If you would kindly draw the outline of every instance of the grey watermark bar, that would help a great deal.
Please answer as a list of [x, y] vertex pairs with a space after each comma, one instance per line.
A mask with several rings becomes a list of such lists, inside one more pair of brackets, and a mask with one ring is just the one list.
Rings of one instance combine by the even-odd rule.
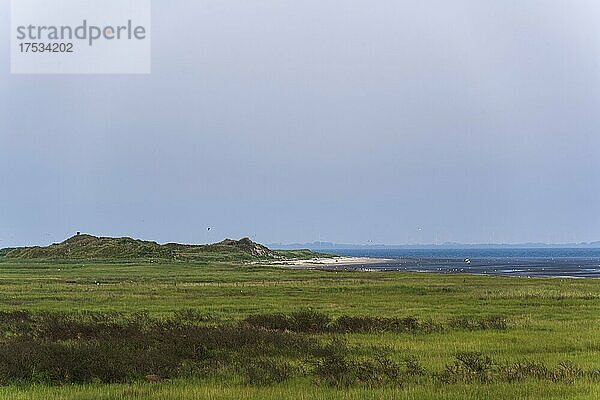
[[146, 74], [151, 72], [151, 0], [11, 0], [11, 72], [15, 74], [38, 74], [42, 73], [61, 74], [86, 74], [90, 73], [109, 74], [113, 73]]

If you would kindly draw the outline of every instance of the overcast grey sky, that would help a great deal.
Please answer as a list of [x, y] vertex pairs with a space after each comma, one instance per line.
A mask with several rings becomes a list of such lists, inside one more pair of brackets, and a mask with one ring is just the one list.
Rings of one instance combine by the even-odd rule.
[[414, 0], [190, 1], [153, 0], [153, 74], [146, 76], [21, 76], [9, 74], [9, 0], [0, 0], [0, 227], [0, 247], [60, 241], [78, 230], [103, 235], [125, 235], [161, 241], [199, 242], [249, 235], [262, 242], [330, 241], [360, 243], [406, 243], [442, 241], [481, 242], [562, 242], [600, 240], [600, 3], [596, 0]]

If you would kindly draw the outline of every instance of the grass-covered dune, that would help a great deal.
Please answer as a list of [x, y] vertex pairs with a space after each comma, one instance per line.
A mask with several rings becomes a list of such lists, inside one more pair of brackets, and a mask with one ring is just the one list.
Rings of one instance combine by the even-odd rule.
[[124, 260], [92, 261], [75, 258], [53, 259], [42, 257], [27, 260], [12, 251], [0, 258], [0, 398], [21, 399], [366, 399], [600, 399], [600, 287], [597, 280], [539, 279], [405, 273], [341, 272], [290, 270], [263, 265], [260, 257], [215, 262], [211, 257], [186, 260], [132, 258]]
[[79, 234], [59, 243], [44, 247], [26, 247], [0, 250], [0, 255], [11, 259], [46, 260], [105, 260], [117, 262], [137, 260], [176, 261], [242, 261], [268, 259], [280, 259], [288, 257], [311, 257], [317, 255], [307, 250], [297, 251], [272, 251], [265, 246], [254, 242], [248, 238], [237, 240], [226, 239], [218, 243], [203, 245], [169, 243], [165, 244], [126, 237], [119, 238], [105, 237], [98, 237], [86, 234]]

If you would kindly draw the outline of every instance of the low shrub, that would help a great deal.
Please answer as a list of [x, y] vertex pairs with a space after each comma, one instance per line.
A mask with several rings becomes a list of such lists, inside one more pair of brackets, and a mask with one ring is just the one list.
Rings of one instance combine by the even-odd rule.
[[251, 385], [266, 386], [281, 383], [291, 378], [296, 371], [290, 363], [286, 361], [277, 361], [266, 359], [259, 359], [257, 360], [251, 360], [242, 365], [242, 369], [244, 373], [246, 382]]
[[[250, 316], [244, 319], [241, 323], [266, 330], [289, 331], [304, 333], [387, 333], [427, 333], [440, 332], [445, 329], [444, 325], [430, 320], [421, 320], [412, 316], [402, 318], [363, 316], [343, 316], [333, 319], [324, 314], [309, 310], [293, 313], [289, 315], [279, 313], [275, 314], [259, 314]], [[454, 329], [479, 330], [493, 329], [498, 330], [505, 330], [508, 326], [506, 318], [499, 316], [493, 316], [481, 318], [463, 317], [449, 319], [447, 326]]]
[[501, 367], [499, 372], [502, 380], [510, 382], [518, 381], [530, 378], [543, 379], [549, 376], [550, 372], [546, 366], [542, 364], [526, 360], [520, 361]]
[[505, 330], [508, 328], [508, 324], [506, 318], [502, 316], [492, 316], [481, 318], [476, 318], [465, 316], [462, 316], [453, 318], [448, 321], [448, 326], [455, 329], [474, 330]]
[[458, 382], [467, 382], [474, 381], [489, 382], [493, 380], [493, 362], [491, 358], [478, 352], [460, 352], [455, 355], [455, 361], [453, 364], [447, 365], [441, 375], [442, 380], [449, 383]]
[[351, 352], [346, 343], [340, 339], [334, 338], [331, 343], [326, 346], [322, 350], [322, 358], [317, 363], [315, 370], [315, 374], [320, 382], [333, 387], [343, 388], [352, 386], [357, 384], [366, 385], [372, 387], [393, 384], [400, 384], [400, 370], [398, 365], [381, 353], [369, 358], [352, 359]]
[[256, 315], [252, 315], [247, 317], [243, 320], [243, 323], [256, 328], [260, 328], [268, 330], [282, 331], [291, 330], [292, 328], [292, 323], [289, 317], [284, 314], [260, 314]]
[[324, 333], [329, 331], [329, 326], [331, 322], [331, 318], [327, 315], [310, 310], [304, 310], [287, 315], [283, 314], [260, 314], [250, 316], [244, 319], [242, 323], [256, 328], [260, 328], [268, 330], [285, 331], [290, 331], [302, 333]]
[[406, 368], [406, 374], [410, 376], [423, 376], [427, 374], [427, 370], [422, 366], [419, 360], [416, 356], [409, 356], [404, 359], [404, 363]]
[[290, 317], [292, 324], [291, 330], [296, 332], [309, 333], [320, 333], [327, 332], [332, 319], [328, 315], [310, 310], [305, 310], [293, 313], [292, 313]]
[[552, 374], [552, 381], [561, 381], [572, 382], [579, 378], [584, 377], [584, 372], [580, 367], [569, 361], [558, 364], [558, 365]]

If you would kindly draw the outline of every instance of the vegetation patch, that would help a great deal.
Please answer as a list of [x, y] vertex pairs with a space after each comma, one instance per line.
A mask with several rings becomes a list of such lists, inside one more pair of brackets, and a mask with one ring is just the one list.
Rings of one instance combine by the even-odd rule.
[[260, 314], [252, 315], [244, 319], [244, 323], [254, 327], [268, 330], [287, 331], [306, 333], [418, 333], [427, 333], [440, 332], [450, 329], [477, 330], [508, 330], [507, 318], [502, 316], [476, 317], [470, 317], [464, 316], [452, 318], [445, 323], [436, 322], [428, 319], [423, 320], [413, 316], [400, 318], [388, 317], [358, 316], [343, 316], [333, 319], [325, 314], [308, 310], [293, 313], [289, 315], [283, 314]]
[[306, 311], [285, 315], [248, 316], [242, 323], [220, 323], [206, 315], [189, 310], [184, 310], [163, 318], [154, 318], [145, 313], [128, 314], [110, 313], [32, 313], [21, 311], [0, 312], [0, 384], [52, 384], [119, 383], [147, 380], [154, 381], [178, 378], [207, 378], [213, 376], [239, 376], [247, 385], [260, 386], [278, 384], [293, 378], [311, 377], [317, 384], [341, 388], [356, 386], [381, 387], [406, 385], [417, 379], [426, 379], [440, 383], [499, 382], [515, 382], [526, 379], [568, 382], [594, 376], [592, 371], [587, 372], [573, 363], [563, 361], [554, 370], [534, 361], [521, 361], [510, 364], [495, 363], [488, 355], [476, 352], [456, 353], [454, 361], [439, 372], [426, 370], [414, 355], [396, 361], [392, 350], [375, 346], [350, 345], [339, 333], [373, 331], [414, 332], [424, 325], [412, 319], [391, 319], [383, 323], [377, 318], [353, 320], [348, 317], [331, 318], [324, 314]]

